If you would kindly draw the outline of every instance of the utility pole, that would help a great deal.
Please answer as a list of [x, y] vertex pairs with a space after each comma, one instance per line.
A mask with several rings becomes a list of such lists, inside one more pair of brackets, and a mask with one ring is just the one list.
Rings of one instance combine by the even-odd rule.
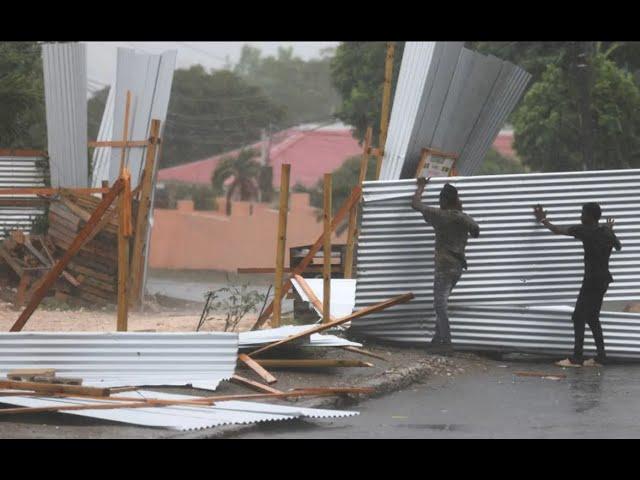
[[577, 93], [576, 97], [578, 105], [578, 111], [583, 167], [587, 171], [595, 168], [594, 141], [595, 132], [592, 105], [592, 95], [595, 78], [593, 61], [595, 52], [595, 42], [574, 42], [571, 53], [570, 64], [570, 72], [575, 82]]

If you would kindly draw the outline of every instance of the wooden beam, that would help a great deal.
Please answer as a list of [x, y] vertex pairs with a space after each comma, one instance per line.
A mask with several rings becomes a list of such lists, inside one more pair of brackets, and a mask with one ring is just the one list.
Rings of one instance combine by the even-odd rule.
[[149, 145], [149, 140], [142, 140], [138, 141], [89, 141], [88, 144], [89, 147], [97, 148], [102, 147], [126, 148], [145, 147]]
[[[238, 268], [237, 271], [238, 274], [275, 274], [276, 269], [272, 267], [246, 267], [244, 268]], [[292, 271], [289, 267], [284, 267], [282, 271], [288, 273]]]
[[234, 375], [230, 379], [231, 382], [247, 387], [260, 392], [267, 393], [274, 393], [276, 394], [284, 392], [276, 389], [260, 383], [238, 375]]
[[332, 193], [332, 174], [324, 174], [323, 199], [323, 289], [323, 322], [327, 323], [331, 321], [330, 316], [331, 274], [331, 241]]
[[256, 394], [216, 396], [212, 397], [200, 397], [190, 400], [163, 400], [135, 398], [118, 398], [119, 402], [85, 405], [41, 407], [25, 407], [0, 409], [0, 414], [28, 414], [63, 411], [117, 409], [126, 408], [154, 408], [168, 406], [189, 405], [202, 406], [213, 405], [217, 402], [235, 400], [249, 400], [302, 397], [309, 396], [330, 396], [350, 394], [370, 394], [374, 393], [374, 388], [340, 387], [334, 388], [324, 388], [302, 389], [279, 393], [262, 393]]
[[124, 185], [123, 181], [120, 179], [114, 183], [109, 192], [99, 204], [89, 220], [84, 226], [75, 238], [69, 248], [55, 266], [48, 273], [45, 280], [34, 293], [27, 306], [12, 327], [10, 331], [21, 331], [24, 326], [32, 314], [38, 306], [46, 293], [65, 268], [70, 261], [78, 252], [86, 239], [91, 233], [96, 226], [102, 216], [122, 190]]
[[394, 42], [387, 42], [387, 52], [385, 62], [385, 71], [383, 89], [383, 93], [381, 113], [381, 119], [379, 139], [378, 145], [379, 149], [376, 167], [376, 179], [379, 179], [380, 175], [386, 140], [389, 122], [390, 105], [393, 71], [395, 44]]
[[[321, 316], [323, 316], [323, 304], [315, 294], [309, 285], [303, 277], [299, 275], [295, 275], [293, 277], [300, 286], [316, 309], [319, 311]], [[336, 319], [333, 317], [331, 317], [331, 321], [334, 321]]]
[[269, 384], [277, 383], [277, 379], [257, 362], [245, 354], [241, 353], [237, 356], [239, 360], [252, 370], [266, 382]]
[[128, 307], [129, 297], [127, 293], [128, 289], [129, 271], [129, 247], [130, 225], [131, 217], [126, 213], [131, 211], [131, 204], [130, 175], [128, 170], [125, 166], [120, 176], [125, 186], [120, 193], [119, 204], [118, 257], [118, 290], [117, 331], [127, 331], [128, 327]]
[[147, 235], [148, 222], [148, 218], [151, 207], [151, 197], [153, 189], [153, 176], [157, 154], [157, 143], [156, 139], [159, 140], [160, 130], [160, 121], [156, 119], [151, 121], [150, 136], [146, 153], [145, 164], [141, 180], [138, 186], [140, 193], [136, 222], [134, 242], [131, 264], [131, 277], [129, 301], [132, 306], [137, 307], [141, 306], [143, 295], [142, 286], [144, 263], [144, 253]]
[[[334, 231], [337, 227], [344, 219], [353, 205], [360, 199], [361, 193], [361, 187], [355, 186], [350, 195], [333, 218], [331, 225], [331, 231]], [[292, 271], [293, 274], [301, 274], [313, 260], [315, 255], [323, 245], [324, 231], [309, 250], [307, 254], [299, 264]], [[253, 326], [251, 330], [256, 330], [264, 324], [271, 314], [273, 310], [273, 300]], [[291, 279], [288, 279], [283, 286], [281, 294], [282, 296], [286, 295], [292, 286]]]
[[250, 353], [249, 356], [253, 356], [266, 351], [301, 338], [306, 337], [348, 322], [354, 319], [383, 310], [397, 304], [407, 302], [414, 298], [414, 293], [407, 293], [388, 300], [359, 310], [341, 319], [331, 322], [312, 327], [307, 330], [262, 347]]
[[360, 360], [342, 359], [257, 359], [256, 362], [258, 362], [261, 366], [271, 368], [332, 368], [349, 367], [373, 367], [374, 365], [368, 362], [364, 362]]
[[57, 384], [52, 384], [37, 382], [20, 381], [4, 380], [0, 380], [0, 388], [30, 391], [47, 394], [52, 393], [63, 393], [71, 395], [77, 394], [82, 395], [89, 395], [101, 397], [107, 397], [111, 394], [109, 388], [90, 387], [73, 385]]
[[553, 378], [553, 377], [560, 378], [566, 378], [566, 374], [562, 373], [551, 373], [535, 371], [514, 371], [513, 374], [517, 376], [528, 377], [540, 377], [544, 378], [548, 377]]
[[[357, 241], [357, 223], [358, 207], [359, 203], [356, 203], [351, 209], [349, 213], [349, 222], [347, 238], [347, 245], [345, 255], [344, 278], [354, 278], [353, 273], [353, 264], [355, 244]], [[361, 156], [358, 184], [361, 187], [366, 178], [370, 156], [369, 152], [372, 139], [372, 128], [368, 127], [366, 132], [363, 152]]]
[[61, 194], [62, 190], [68, 190], [80, 194], [108, 193], [109, 189], [101, 188], [68, 188], [64, 189], [58, 188], [44, 188], [35, 187], [37, 188], [19, 188], [0, 188], [0, 196], [5, 195], [35, 195], [52, 196]]
[[276, 260], [274, 286], [274, 307], [271, 325], [274, 328], [279, 327], [281, 322], [281, 310], [283, 275], [285, 254], [289, 192], [290, 174], [290, 164], [282, 164], [281, 169], [280, 195], [279, 198], [279, 219], [277, 237]]

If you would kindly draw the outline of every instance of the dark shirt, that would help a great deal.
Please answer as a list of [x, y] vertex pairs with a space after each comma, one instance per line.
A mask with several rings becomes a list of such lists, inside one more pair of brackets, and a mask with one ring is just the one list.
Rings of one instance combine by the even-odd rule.
[[577, 239], [582, 241], [584, 249], [584, 282], [599, 284], [607, 284], [614, 281], [609, 271], [609, 259], [613, 246], [620, 250], [620, 244], [614, 233], [608, 226], [598, 225], [589, 226], [580, 224], [569, 227], [569, 234]]
[[468, 215], [460, 211], [454, 210], [445, 210], [437, 208], [422, 206], [421, 211], [426, 222], [432, 225], [435, 231], [435, 262], [437, 270], [444, 270], [452, 268], [459, 268], [461, 265], [466, 264], [465, 253], [468, 237], [471, 232], [478, 232], [479, 228], [476, 222]]

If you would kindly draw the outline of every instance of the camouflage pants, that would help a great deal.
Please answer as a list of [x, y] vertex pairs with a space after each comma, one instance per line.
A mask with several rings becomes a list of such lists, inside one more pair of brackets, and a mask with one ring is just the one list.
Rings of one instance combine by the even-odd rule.
[[451, 338], [448, 314], [448, 300], [451, 292], [460, 278], [462, 273], [462, 266], [456, 267], [452, 266], [445, 268], [436, 268], [434, 279], [434, 307], [436, 319], [435, 335], [432, 340], [433, 343], [451, 343]]

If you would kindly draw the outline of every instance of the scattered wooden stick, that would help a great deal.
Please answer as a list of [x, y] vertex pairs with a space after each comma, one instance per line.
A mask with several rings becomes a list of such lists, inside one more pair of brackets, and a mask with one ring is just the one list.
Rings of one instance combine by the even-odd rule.
[[[311, 302], [318, 311], [321, 317], [323, 316], [323, 304], [313, 291], [306, 280], [300, 275], [295, 274], [293, 277], [300, 286]], [[337, 320], [333, 317], [331, 317], [332, 322], [333, 321]]]
[[328, 329], [341, 324], [346, 323], [356, 318], [385, 309], [397, 304], [407, 302], [414, 298], [413, 293], [407, 293], [378, 304], [361, 309], [341, 319], [331, 322], [322, 324], [309, 329], [276, 342], [267, 345], [249, 353], [249, 356], [254, 356], [281, 345]]
[[290, 398], [309, 396], [331, 396], [343, 394], [370, 394], [374, 392], [374, 388], [360, 387], [337, 387], [335, 388], [323, 388], [301, 389], [280, 393], [246, 394], [209, 397], [201, 397], [189, 400], [164, 400], [137, 398], [117, 398], [118, 402], [88, 405], [76, 405], [66, 406], [62, 405], [49, 407], [25, 407], [0, 409], [0, 414], [28, 414], [50, 412], [85, 410], [117, 409], [128, 408], [151, 408], [169, 406], [210, 406], [222, 401], [266, 399], [271, 398]]
[[272, 368], [322, 368], [345, 367], [373, 367], [373, 363], [365, 362], [360, 360], [346, 359], [255, 359], [262, 366]]
[[566, 378], [566, 374], [562, 373], [550, 373], [535, 371], [514, 371], [513, 374], [517, 376], [528, 377], [536, 377], [547, 378], [545, 377], [554, 378], [552, 377], [559, 378]]
[[260, 383], [238, 375], [233, 375], [230, 380], [232, 382], [240, 385], [245, 386], [254, 390], [265, 393], [282, 393], [281, 391], [276, 389]]
[[267, 384], [272, 384], [277, 382], [277, 378], [270, 373], [257, 362], [251, 358], [247, 354], [240, 353], [237, 358], [264, 380]]
[[352, 352], [361, 354], [367, 356], [382, 360], [386, 362], [389, 362], [390, 360], [382, 355], [376, 354], [367, 350], [352, 346], [345, 346], [341, 348], [343, 349]]
[[109, 397], [111, 392], [109, 388], [105, 388], [81, 386], [72, 385], [56, 384], [34, 382], [22, 381], [0, 380], [0, 388], [5, 388], [9, 389], [33, 391], [37, 393], [49, 394], [52, 393], [64, 393], [72, 395], [74, 394], [98, 396], [99, 397]]
[[[354, 204], [360, 199], [362, 190], [360, 186], [355, 186], [352, 191], [351, 194], [343, 204], [336, 214], [335, 214], [331, 223], [331, 232], [333, 232], [346, 216], [349, 212]], [[313, 260], [315, 255], [323, 245], [324, 232], [310, 248], [308, 253], [298, 265], [292, 271], [293, 274], [301, 274]], [[256, 330], [262, 326], [273, 312], [274, 304], [273, 299], [267, 308], [266, 308], [253, 326], [251, 330]], [[288, 279], [283, 286], [281, 293], [282, 296], [286, 295], [292, 286], [291, 279]]]

